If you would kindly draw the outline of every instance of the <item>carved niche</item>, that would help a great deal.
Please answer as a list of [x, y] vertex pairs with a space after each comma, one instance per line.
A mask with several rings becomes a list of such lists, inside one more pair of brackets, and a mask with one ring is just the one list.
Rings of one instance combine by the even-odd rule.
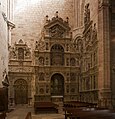
[[39, 81], [44, 81], [45, 73], [41, 72], [39, 74]]
[[76, 50], [77, 51], [80, 53], [83, 52], [83, 42], [81, 38], [79, 38], [75, 40], [74, 43], [74, 47]]
[[76, 81], [76, 73], [72, 72], [70, 74], [70, 81]]
[[71, 58], [70, 60], [70, 64], [71, 66], [75, 66], [76, 64], [75, 58]]
[[44, 65], [44, 58], [43, 57], [39, 57], [39, 65]]
[[11, 47], [10, 50], [9, 55], [9, 59], [16, 59], [17, 57], [17, 55], [15, 47]]
[[9, 54], [9, 59], [16, 59], [20, 60], [29, 59], [31, 58], [31, 53], [30, 49], [27, 45], [27, 44], [24, 43], [22, 39], [20, 39], [19, 42], [14, 44], [14, 47], [10, 47]]
[[24, 49], [22, 48], [18, 48], [18, 58], [19, 60], [24, 59]]

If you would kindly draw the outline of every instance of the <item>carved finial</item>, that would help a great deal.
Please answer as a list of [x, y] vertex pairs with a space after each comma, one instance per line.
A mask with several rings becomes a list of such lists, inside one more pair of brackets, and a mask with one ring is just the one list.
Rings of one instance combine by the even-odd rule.
[[56, 11], [56, 18], [58, 18], [58, 11]]
[[69, 22], [69, 18], [67, 16], [66, 18], [67, 22], [66, 20], [67, 24]]

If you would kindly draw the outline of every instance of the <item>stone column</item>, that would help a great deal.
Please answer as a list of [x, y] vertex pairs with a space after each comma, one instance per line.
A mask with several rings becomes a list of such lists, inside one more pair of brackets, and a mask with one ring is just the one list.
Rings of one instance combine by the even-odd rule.
[[99, 68], [98, 81], [99, 97], [99, 101], [101, 101], [101, 106], [106, 107], [106, 106], [109, 107], [111, 106], [111, 95], [110, 78], [110, 23], [109, 19], [110, 21], [109, 12], [109, 0], [97, 0], [99, 1], [98, 16], [98, 44], [99, 42], [98, 47], [98, 64]]

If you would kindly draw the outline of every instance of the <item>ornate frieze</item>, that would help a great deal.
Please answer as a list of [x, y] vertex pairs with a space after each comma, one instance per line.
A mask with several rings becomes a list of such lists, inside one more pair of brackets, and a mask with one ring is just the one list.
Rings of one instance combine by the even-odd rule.
[[32, 72], [32, 67], [26, 67], [22, 66], [24, 67], [17, 66], [19, 67], [15, 66], [9, 66], [9, 72], [24, 72], [22, 73], [26, 72], [25, 73], [29, 72], [32, 73], [33, 71]]
[[44, 81], [45, 79], [45, 73], [41, 72], [39, 74], [39, 81]]
[[62, 29], [64, 28], [58, 25], [54, 25], [56, 26], [51, 27], [49, 31], [50, 32], [50, 36], [53, 37], [59, 38], [63, 38], [63, 37], [65, 30], [66, 29]]
[[64, 38], [65, 36], [65, 38], [69, 35], [67, 34], [71, 35], [69, 33], [70, 29], [69, 24], [69, 18], [67, 17], [65, 22], [61, 17], [58, 16], [58, 12], [57, 10], [56, 14], [57, 15], [50, 20], [49, 20], [47, 15], [46, 17], [46, 25], [44, 27], [45, 32], [49, 37], [56, 38]]

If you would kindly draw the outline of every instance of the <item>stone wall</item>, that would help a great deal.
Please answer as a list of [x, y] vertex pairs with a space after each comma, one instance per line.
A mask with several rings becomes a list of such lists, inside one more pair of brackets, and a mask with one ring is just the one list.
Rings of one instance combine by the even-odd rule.
[[75, 38], [79, 35], [82, 35], [82, 33], [84, 29], [84, 18], [85, 6], [88, 2], [89, 3], [90, 15], [90, 19], [93, 20], [94, 23], [97, 23], [98, 21], [98, 0], [93, 0], [95, 1], [89, 0], [74, 0], [74, 4], [73, 2], [74, 6], [74, 19], [73, 17], [74, 23], [73, 34], [73, 38]]
[[[87, 31], [88, 30], [88, 26], [84, 25], [85, 7], [86, 4], [89, 3], [90, 15], [90, 20], [92, 21], [92, 25], [93, 27], [96, 22], [97, 36], [97, 42], [98, 40], [97, 49], [97, 55], [96, 55], [98, 63], [97, 68], [98, 66], [98, 75], [97, 73], [98, 80], [97, 78], [98, 84], [98, 100], [101, 106], [111, 106], [111, 88], [110, 63], [110, 46], [111, 36], [112, 34], [110, 30], [111, 23], [110, 18], [110, 7], [109, 0], [94, 0], [96, 1], [88, 0], [84, 0], [78, 1], [80, 0], [74, 0], [74, 17], [75, 15], [74, 22], [75, 23], [73, 35], [74, 39], [77, 39], [78, 36], [82, 36], [80, 37], [83, 38], [83, 42], [85, 42], [84, 37], [82, 34], [84, 30], [85, 27]], [[113, 27], [114, 26], [114, 22], [112, 22]], [[112, 61], [111, 59], [111, 62], [114, 62], [114, 60]], [[115, 55], [111, 56], [114, 57], [114, 56]], [[114, 21], [113, 18], [112, 20]], [[113, 48], [112, 46], [111, 48]], [[92, 53], [92, 50], [91, 51]]]
[[[10, 20], [13, 18], [8, 16], [12, 16], [11, 15], [13, 11], [10, 9], [10, 10], [8, 9], [12, 6], [9, 5], [9, 1], [10, 1], [10, 5], [13, 1], [14, 0], [0, 0], [0, 30], [1, 28], [0, 33], [0, 88], [2, 85], [3, 73], [6, 69], [6, 72], [8, 72], [8, 43], [10, 38], [9, 34], [10, 36], [10, 31], [8, 29], [8, 25], [7, 27], [8, 20]], [[7, 14], [10, 13], [10, 15]], [[12, 12], [10, 12], [11, 10]]]
[[7, 11], [7, 6], [6, 8], [7, 2], [7, 0], [1, 0], [0, 3], [0, 30], [1, 28], [0, 33], [0, 88], [2, 85], [3, 73], [6, 68], [8, 71], [8, 51], [7, 42], [8, 44], [7, 39], [7, 24], [5, 20], [4, 19], [3, 15], [5, 15]]
[[28, 43], [27, 44], [33, 48], [34, 48], [35, 41], [38, 41], [40, 38], [41, 32], [43, 28], [45, 22], [45, 18], [47, 14], [48, 15], [50, 20], [53, 16], [55, 16], [56, 11], [58, 11], [59, 16], [63, 18], [64, 19], [66, 19], [66, 17], [69, 17], [70, 26], [72, 27], [73, 13], [73, 7], [72, 0], [30, 0], [26, 1], [22, 0], [15, 0], [14, 17], [15, 18], [14, 21], [16, 25], [16, 28], [13, 30], [12, 35], [12, 44], [13, 44], [20, 39], [24, 39], [23, 40]]

